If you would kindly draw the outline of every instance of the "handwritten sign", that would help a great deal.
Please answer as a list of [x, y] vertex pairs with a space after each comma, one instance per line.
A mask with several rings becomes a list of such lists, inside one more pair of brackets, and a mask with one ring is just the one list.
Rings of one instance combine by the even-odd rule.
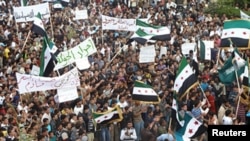
[[74, 20], [88, 19], [88, 15], [87, 10], [76, 10], [75, 12], [75, 16]]
[[70, 71], [58, 77], [52, 77], [54, 78], [47, 77], [43, 77], [31, 75], [16, 73], [16, 77], [18, 85], [19, 93], [21, 94], [31, 92], [39, 91], [43, 91], [61, 88], [64, 87], [80, 86], [80, 82], [78, 74], [77, 68], [75, 68]]
[[56, 59], [57, 59], [57, 63], [55, 67], [54, 66], [54, 70], [57, 70], [65, 67], [73, 63], [77, 60], [81, 59], [93, 54], [93, 53], [97, 52], [97, 50], [93, 41], [91, 37], [90, 37], [78, 45], [73, 48], [66, 51], [62, 52], [59, 53]]
[[61, 88], [57, 89], [58, 102], [60, 103], [69, 101], [77, 99], [79, 97], [77, 91], [77, 87], [63, 87], [65, 88]]
[[153, 46], [146, 46], [148, 47], [144, 47], [140, 48], [139, 61], [139, 63], [145, 63], [154, 62], [155, 60], [156, 53], [155, 51], [155, 47]]
[[28, 6], [22, 7], [13, 7], [14, 12], [13, 13], [15, 14], [13, 14], [15, 18], [16, 22], [26, 22], [33, 21], [34, 17], [38, 14], [39, 11], [42, 16], [42, 18], [49, 18], [50, 16], [49, 4], [47, 3], [43, 3], [41, 4]]
[[130, 31], [135, 31], [136, 29], [136, 19], [123, 19], [111, 17], [103, 15], [102, 16], [102, 29], [105, 30], [105, 29], [110, 30], [115, 30]]

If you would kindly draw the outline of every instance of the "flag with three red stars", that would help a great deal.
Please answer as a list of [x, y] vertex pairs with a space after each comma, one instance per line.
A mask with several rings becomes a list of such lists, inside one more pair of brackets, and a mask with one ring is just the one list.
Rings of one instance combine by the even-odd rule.
[[159, 103], [160, 101], [160, 99], [158, 95], [150, 85], [146, 84], [143, 82], [139, 81], [135, 81], [134, 84], [133, 90], [132, 99], [136, 101], [146, 102], [153, 103]]
[[181, 135], [182, 135], [187, 138], [192, 138], [190, 139], [197, 137], [198, 137], [203, 134], [203, 133], [207, 131], [207, 127], [202, 124], [204, 123], [202, 123], [195, 118], [186, 113], [185, 114], [184, 119], [184, 123], [183, 127], [180, 128], [176, 130], [177, 133]]
[[137, 19], [136, 22], [136, 29], [137, 29], [133, 35], [132, 34], [131, 39], [137, 41], [139, 43], [143, 44], [147, 42], [148, 41], [156, 40], [157, 41], [164, 41], [171, 40], [170, 31], [170, 29], [166, 26], [158, 26], [152, 25]]
[[238, 48], [243, 49], [250, 48], [249, 44], [250, 30], [250, 20], [247, 20], [241, 19], [239, 20], [229, 20], [225, 21], [223, 25], [223, 29], [221, 37], [221, 47], [230, 47], [230, 43], [229, 39], [233, 40], [232, 41]]
[[92, 114], [95, 124], [107, 124], [115, 122], [119, 122], [122, 121], [123, 118], [122, 113], [122, 112], [119, 106], [115, 106], [115, 107], [105, 112], [93, 112]]
[[190, 65], [188, 63], [186, 58], [184, 57], [182, 57], [182, 59], [179, 65], [178, 72], [177, 70], [176, 78], [174, 84], [174, 89], [178, 95], [178, 96], [181, 100], [191, 88], [198, 85], [198, 79]]

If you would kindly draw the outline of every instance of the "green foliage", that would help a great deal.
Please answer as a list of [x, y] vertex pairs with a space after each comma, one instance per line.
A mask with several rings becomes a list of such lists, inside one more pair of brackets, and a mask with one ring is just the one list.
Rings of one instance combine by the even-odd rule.
[[[240, 18], [240, 9], [238, 9], [232, 6], [228, 5], [221, 5], [217, 3], [218, 4], [212, 4], [207, 7], [204, 12], [206, 13], [210, 13], [211, 15], [218, 14], [219, 17], [223, 15], [224, 14], [228, 17], [233, 17]], [[244, 12], [249, 15], [250, 15], [250, 12], [248, 11], [241, 10]]]

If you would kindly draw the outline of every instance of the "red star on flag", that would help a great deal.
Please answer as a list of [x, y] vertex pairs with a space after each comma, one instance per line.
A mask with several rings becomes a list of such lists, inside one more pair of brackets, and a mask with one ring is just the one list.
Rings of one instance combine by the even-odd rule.
[[193, 133], [193, 129], [189, 129], [188, 132], [188, 133], [192, 134]]
[[142, 90], [138, 90], [139, 94], [141, 91]]
[[176, 88], [178, 85], [179, 84], [176, 84]]
[[244, 35], [246, 35], [246, 32], [243, 32]]
[[238, 57], [237, 60], [240, 60], [240, 57]]
[[183, 77], [180, 78], [183, 79]]
[[104, 116], [105, 120], [108, 116]]
[[156, 31], [159, 32], [159, 30]]
[[231, 34], [234, 34], [234, 32], [231, 32]]
[[188, 73], [188, 70], [186, 70], [186, 73]]
[[200, 123], [197, 121], [195, 121], [194, 124], [197, 125]]
[[145, 90], [145, 93], [147, 93], [147, 90]]
[[44, 56], [45, 61], [47, 58], [47, 56]]
[[224, 33], [224, 35], [227, 35], [227, 33]]
[[100, 123], [100, 120], [97, 120], [97, 123]]
[[150, 30], [150, 34], [151, 33], [154, 31]]

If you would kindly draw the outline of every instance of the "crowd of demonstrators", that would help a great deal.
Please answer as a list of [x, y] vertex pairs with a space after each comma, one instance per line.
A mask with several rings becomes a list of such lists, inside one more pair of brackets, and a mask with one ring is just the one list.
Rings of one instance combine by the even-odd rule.
[[[0, 116], [1, 130], [0, 134], [1, 140], [11, 141], [18, 140], [23, 140], [28, 138], [39, 141], [117, 141], [121, 140], [142, 141], [174, 141], [174, 128], [169, 128], [173, 95], [172, 90], [179, 64], [182, 57], [181, 48], [181, 43], [195, 42], [199, 39], [214, 41], [215, 50], [220, 47], [220, 39], [223, 28], [223, 21], [234, 17], [205, 14], [204, 9], [211, 2], [204, 0], [191, 0], [131, 1], [119, 1], [115, 0], [109, 1], [92, 1], [86, 0], [82, 1], [70, 0], [69, 4], [62, 9], [54, 9], [50, 2], [51, 20], [43, 20], [48, 36], [53, 40], [60, 51], [64, 51], [77, 45], [90, 36], [94, 41], [98, 52], [88, 57], [91, 64], [89, 69], [80, 71], [81, 85], [78, 89], [79, 99], [58, 104], [54, 99], [57, 90], [51, 90], [44, 92], [35, 92], [19, 95], [15, 72], [30, 74], [33, 65], [40, 66], [40, 55], [42, 47], [42, 37], [33, 32], [27, 41], [27, 45], [23, 46], [33, 22], [21, 23], [16, 23], [13, 14], [13, 7], [21, 6], [18, 0], [0, 0], [0, 97]], [[215, 59], [208, 61], [199, 61], [199, 71], [195, 72], [199, 76], [200, 87], [191, 89], [184, 100], [180, 100], [180, 115], [188, 113], [206, 125], [246, 124], [247, 120], [245, 114], [247, 110], [250, 114], [250, 103], [241, 103], [237, 112], [237, 102], [240, 94], [236, 82], [231, 85], [225, 85], [220, 82], [217, 70], [231, 54], [227, 52], [217, 64]], [[149, 23], [153, 25], [166, 26], [171, 30], [171, 41], [156, 41], [155, 45], [156, 55], [154, 63], [139, 63], [139, 53], [144, 45], [133, 43], [128, 44], [128, 48], [120, 52], [117, 56], [113, 58], [127, 42], [132, 33], [125, 31], [101, 30], [101, 14], [113, 17], [122, 18], [147, 18]], [[132, 92], [134, 80], [140, 80], [152, 86], [159, 96], [161, 100], [159, 104], [148, 104], [132, 101]], [[93, 121], [92, 112], [104, 112], [115, 106], [119, 105], [123, 112], [123, 120], [117, 123], [96, 125]], [[87, 9], [89, 18], [84, 20], [73, 20], [75, 9]], [[72, 66], [54, 72], [49, 76], [54, 77], [68, 72]], [[193, 55], [191, 51], [187, 59], [193, 67]], [[167, 52], [160, 56], [160, 47], [167, 47]], [[29, 6], [44, 2], [40, 1], [29, 0]], [[196, 140], [207, 140], [204, 134]], [[243, 52], [249, 56], [249, 50]], [[205, 97], [206, 101], [201, 100]]]

